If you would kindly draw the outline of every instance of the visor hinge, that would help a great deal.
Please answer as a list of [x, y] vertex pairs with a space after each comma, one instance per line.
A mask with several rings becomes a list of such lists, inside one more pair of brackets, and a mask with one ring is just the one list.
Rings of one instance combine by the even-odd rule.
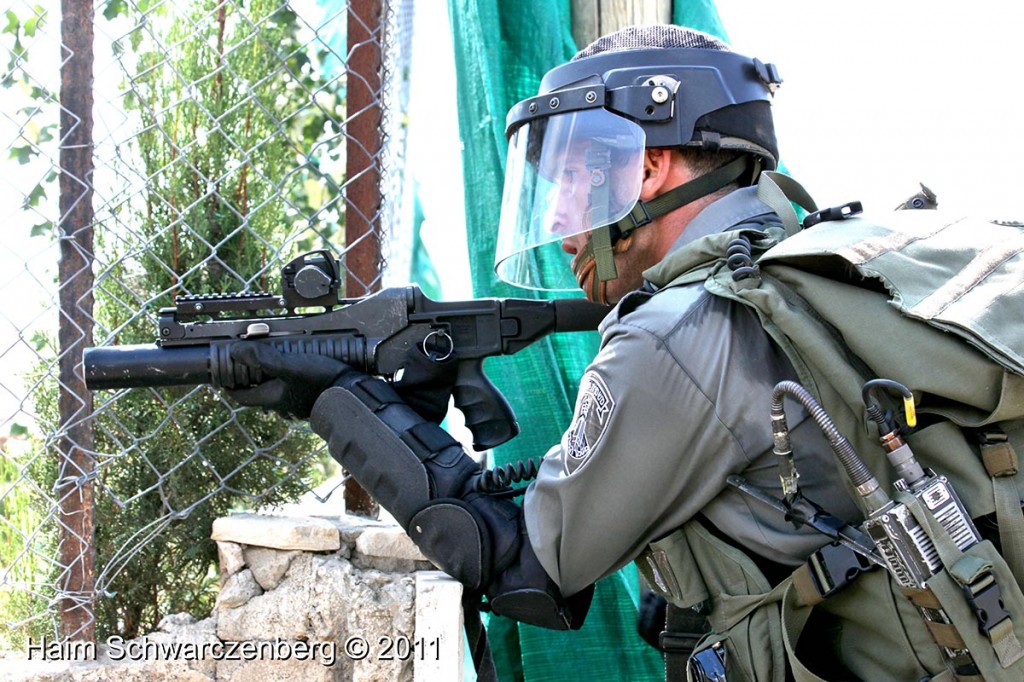
[[769, 63], [767, 64], [756, 58], [752, 60], [756, 72], [759, 78], [768, 88], [770, 93], [774, 94], [783, 82], [776, 65]]

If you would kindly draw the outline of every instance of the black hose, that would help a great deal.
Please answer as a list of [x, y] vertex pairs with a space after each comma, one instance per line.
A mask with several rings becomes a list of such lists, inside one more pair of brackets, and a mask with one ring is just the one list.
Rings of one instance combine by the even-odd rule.
[[817, 402], [807, 389], [794, 381], [782, 381], [776, 385], [772, 395], [771, 404], [772, 418], [780, 421], [783, 427], [787, 429], [783, 407], [784, 396], [788, 394], [799, 401], [819, 426], [828, 439], [832, 448], [853, 484], [859, 487], [874, 480], [874, 476], [849, 442], [838, 429], [825, 411]]

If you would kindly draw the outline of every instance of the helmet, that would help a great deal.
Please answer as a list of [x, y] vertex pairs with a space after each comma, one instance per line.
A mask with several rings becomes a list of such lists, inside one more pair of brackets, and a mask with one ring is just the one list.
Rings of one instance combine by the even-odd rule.
[[[627, 247], [631, 231], [668, 212], [734, 182], [753, 183], [761, 169], [775, 169], [778, 156], [769, 99], [781, 81], [774, 66], [730, 51], [727, 45], [710, 35], [672, 25], [632, 27], [604, 37], [579, 52], [571, 61], [548, 72], [542, 80], [539, 95], [519, 102], [508, 112], [506, 134], [509, 144], [495, 267], [498, 278], [512, 284], [541, 290], [572, 291], [582, 284], [578, 258], [571, 270], [559, 242], [570, 235], [589, 232], [599, 280], [614, 279], [613, 251]], [[650, 201], [639, 202], [645, 147], [738, 151], [742, 158]]]

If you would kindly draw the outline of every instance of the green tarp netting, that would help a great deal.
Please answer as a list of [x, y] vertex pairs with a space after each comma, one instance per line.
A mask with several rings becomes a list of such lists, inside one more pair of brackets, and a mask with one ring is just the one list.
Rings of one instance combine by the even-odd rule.
[[[534, 94], [545, 71], [570, 59], [577, 49], [571, 35], [570, 0], [449, 0], [458, 82], [459, 125], [463, 148], [466, 216], [474, 296], [528, 296], [532, 293], [500, 283], [492, 271], [501, 199], [506, 148], [505, 115], [513, 104]], [[548, 631], [493, 616], [487, 623], [500, 679], [536, 681], [582, 679], [598, 681], [659, 680], [664, 676], [661, 656], [635, 633], [639, 587], [635, 567], [630, 566], [599, 582], [594, 602], [583, 629], [578, 632]], [[517, 412], [522, 429], [521, 435], [493, 453], [496, 464], [541, 456], [559, 440], [572, 415], [579, 378], [597, 350], [597, 333], [556, 335], [513, 356], [488, 360], [486, 371]], [[713, 1], [676, 2], [672, 20], [726, 38]]]

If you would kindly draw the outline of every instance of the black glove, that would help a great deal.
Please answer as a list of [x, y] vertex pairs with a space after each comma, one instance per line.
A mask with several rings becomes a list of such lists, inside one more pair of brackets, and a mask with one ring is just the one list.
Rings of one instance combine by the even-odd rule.
[[275, 411], [289, 418], [308, 419], [314, 404], [321, 393], [343, 377], [362, 374], [347, 365], [330, 357], [307, 353], [283, 353], [269, 344], [257, 342], [239, 342], [231, 347], [231, 359], [270, 379], [252, 387], [225, 391], [229, 396], [241, 405], [256, 406]]
[[401, 380], [392, 385], [404, 402], [426, 420], [439, 424], [447, 414], [449, 403], [455, 384], [458, 367], [458, 363], [451, 359], [440, 362], [435, 362], [421, 352], [409, 353], [402, 368]]

